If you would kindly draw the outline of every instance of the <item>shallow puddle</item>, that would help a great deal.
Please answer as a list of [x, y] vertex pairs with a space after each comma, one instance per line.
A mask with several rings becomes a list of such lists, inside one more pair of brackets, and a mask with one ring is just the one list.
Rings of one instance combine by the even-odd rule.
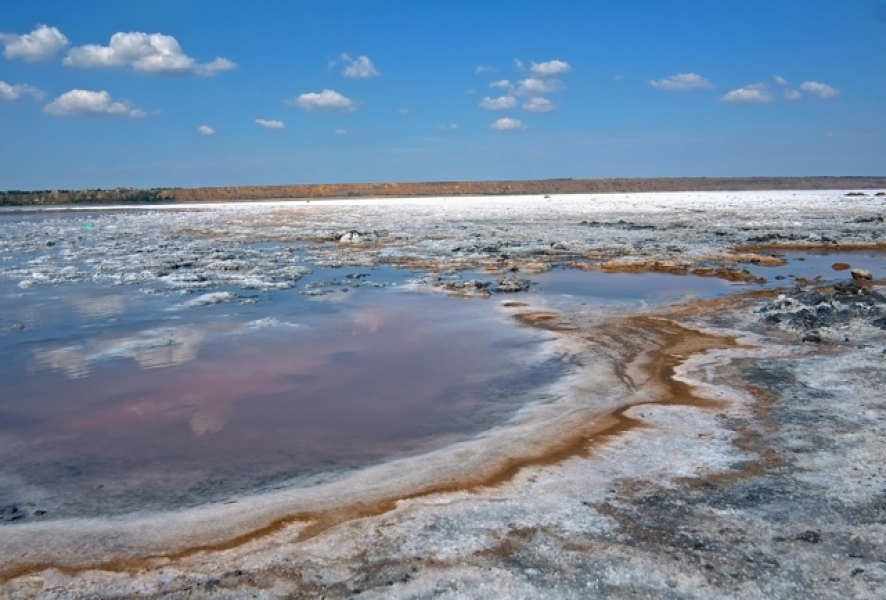
[[[777, 267], [770, 267], [755, 265], [744, 265], [754, 276], [766, 278], [768, 287], [791, 285], [794, 279], [801, 278], [811, 282], [818, 277], [823, 281], [835, 281], [851, 279], [850, 269], [860, 268], [870, 271], [875, 279], [886, 279], [886, 250], [856, 250], [848, 251], [808, 250], [801, 252], [796, 251], [779, 253], [788, 263]], [[841, 270], [834, 270], [833, 265], [842, 263], [845, 267]]]
[[598, 271], [586, 271], [574, 269], [557, 269], [531, 277], [538, 283], [537, 292], [586, 298], [597, 303], [633, 301], [668, 302], [690, 297], [706, 298], [720, 296], [736, 289], [734, 284], [720, 279], [709, 277], [687, 276], [658, 273], [605, 273]]
[[[30, 302], [35, 316], [24, 331], [3, 333], [0, 361], [0, 499], [59, 516], [102, 514], [189, 505], [286, 484], [309, 485], [332, 474], [395, 457], [440, 447], [501, 423], [532, 398], [531, 391], [556, 377], [561, 367], [539, 355], [540, 335], [505, 325], [493, 316], [494, 304], [392, 290], [365, 290], [337, 302], [317, 302], [289, 292], [262, 306], [221, 305], [196, 308], [199, 318], [177, 319], [175, 312], [156, 310], [144, 315], [146, 305], [159, 299], [120, 292], [115, 296], [98, 296], [88, 309], [84, 293], [77, 301], [77, 286], [71, 286], [71, 296], [41, 321], [38, 301]], [[67, 312], [70, 323], [58, 318]]]

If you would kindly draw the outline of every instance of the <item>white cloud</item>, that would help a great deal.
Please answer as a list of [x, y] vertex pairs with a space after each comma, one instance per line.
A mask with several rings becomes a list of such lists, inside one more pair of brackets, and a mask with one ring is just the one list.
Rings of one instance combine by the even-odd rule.
[[409, 109], [407, 108], [402, 108], [398, 109], [399, 114], [404, 115], [408, 114], [409, 113]]
[[548, 93], [556, 93], [562, 91], [565, 86], [558, 79], [550, 79], [528, 78], [518, 81], [515, 93], [522, 95], [532, 95]]
[[475, 89], [471, 88], [467, 90], [466, 90], [465, 94], [468, 95], [473, 95], [477, 94], [477, 91]]
[[502, 80], [490, 83], [489, 86], [495, 88], [510, 89], [511, 85], [510, 81], [506, 79], [502, 79]]
[[833, 87], [822, 83], [811, 81], [801, 83], [800, 88], [805, 91], [821, 99], [829, 99], [839, 95], [840, 91]]
[[284, 129], [285, 125], [282, 121], [276, 120], [255, 119], [255, 123], [261, 127], [268, 129], [273, 129], [277, 130]]
[[43, 108], [46, 113], [56, 116], [117, 116], [137, 118], [145, 116], [145, 112], [137, 108], [133, 108], [126, 102], [113, 101], [108, 91], [99, 91], [79, 90], [75, 89], [63, 94]]
[[444, 131], [448, 131], [455, 130], [459, 129], [459, 128], [458, 124], [454, 123], [447, 125], [439, 125], [439, 128]]
[[532, 97], [525, 102], [522, 106], [523, 109], [529, 112], [538, 113], [546, 113], [554, 110], [554, 103], [547, 99], [542, 97]]
[[200, 125], [198, 129], [199, 134], [203, 136], [211, 136], [215, 134], [215, 130], [210, 127], [206, 125]]
[[787, 86], [788, 82], [785, 78], [778, 75], [774, 75], [776, 76], [773, 76], [774, 81], [779, 85], [783, 86]]
[[4, 44], [4, 56], [8, 59], [19, 58], [26, 61], [38, 61], [51, 59], [57, 52], [68, 46], [68, 39], [56, 28], [40, 24], [32, 33], [20, 35], [16, 34], [0, 33], [0, 43]]
[[795, 90], [786, 90], [784, 93], [784, 99], [788, 101], [796, 101], [801, 99], [802, 95], [799, 91]]
[[756, 104], [772, 102], [774, 98], [768, 88], [765, 84], [755, 84], [733, 90], [721, 97], [721, 101], [735, 103]]
[[501, 96], [503, 97], [495, 98], [485, 97], [479, 104], [480, 107], [488, 110], [502, 110], [514, 108], [517, 104], [516, 99], [512, 96]]
[[368, 79], [380, 76], [380, 74], [376, 69], [371, 61], [367, 56], [363, 55], [353, 58], [346, 54], [342, 54], [340, 58], [346, 65], [342, 73], [343, 77], [357, 79]]
[[356, 102], [333, 90], [325, 89], [319, 93], [307, 93], [299, 95], [297, 98], [284, 101], [288, 104], [300, 107], [310, 112], [351, 112], [357, 109]]
[[201, 76], [212, 76], [220, 72], [235, 69], [237, 64], [225, 58], [219, 58], [207, 63], [199, 63], [194, 59], [184, 54], [178, 42], [174, 37], [161, 34], [150, 34], [139, 32], [118, 32], [113, 35], [108, 46], [102, 46], [93, 44], [72, 48], [63, 61], [64, 65], [82, 68], [114, 67], [128, 65], [141, 72], [163, 74], [193, 74]]
[[572, 67], [566, 62], [558, 60], [552, 60], [546, 62], [538, 63], [532, 62], [529, 70], [534, 74], [539, 76], [546, 77], [558, 75], [570, 72]]
[[515, 66], [518, 70], [525, 71], [525, 68], [523, 63], [519, 59], [515, 59], [514, 62]]
[[349, 133], [348, 130], [344, 129], [338, 129], [333, 132], [337, 135], [345, 135]]
[[493, 72], [496, 70], [491, 67], [480, 65], [481, 66], [477, 66], [475, 70], [475, 74], [481, 74], [489, 72]]
[[0, 100], [12, 101], [16, 101], [27, 95], [31, 96], [35, 100], [39, 101], [46, 97], [45, 92], [33, 86], [25, 84], [10, 85], [0, 80]]
[[695, 73], [684, 73], [667, 77], [663, 79], [649, 81], [649, 85], [657, 89], [672, 91], [688, 91], [696, 89], [710, 89], [715, 87], [714, 84], [705, 78]]
[[522, 122], [517, 119], [513, 119], [505, 117], [498, 120], [491, 124], [490, 128], [494, 130], [507, 131], [515, 131], [523, 128]]

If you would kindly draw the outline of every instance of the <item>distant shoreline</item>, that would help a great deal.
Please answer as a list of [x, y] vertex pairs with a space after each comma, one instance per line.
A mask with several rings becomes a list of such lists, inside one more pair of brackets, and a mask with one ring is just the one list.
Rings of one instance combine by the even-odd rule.
[[312, 184], [261, 186], [132, 189], [128, 188], [74, 190], [10, 191], [0, 192], [0, 206], [54, 206], [58, 205], [188, 203], [250, 201], [280, 199], [344, 199], [398, 197], [494, 196], [507, 195], [643, 193], [654, 192], [753, 191], [800, 190], [886, 190], [886, 177], [863, 176], [823, 177], [729, 177], [665, 178], [557, 179], [513, 181], [389, 183]]

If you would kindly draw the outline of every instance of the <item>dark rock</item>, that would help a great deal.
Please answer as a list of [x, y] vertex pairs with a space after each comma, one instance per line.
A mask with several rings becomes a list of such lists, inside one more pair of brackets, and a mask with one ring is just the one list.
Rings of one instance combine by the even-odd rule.
[[810, 332], [804, 336], [802, 340], [803, 342], [818, 343], [822, 343], [822, 337], [816, 332]]
[[25, 329], [25, 327], [23, 324], [17, 323], [18, 324], [14, 324], [9, 328], [13, 331], [21, 331]]
[[837, 262], [832, 265], [832, 269], [836, 271], [841, 271], [850, 269], [851, 267], [852, 266], [847, 263]]
[[851, 275], [854, 280], [873, 280], [873, 274], [865, 269], [857, 268], [851, 270]]
[[858, 197], [867, 196], [867, 194], [862, 192], [850, 192], [846, 194], [845, 195], [845, 196], [850, 197]]
[[821, 542], [821, 536], [820, 532], [815, 531], [811, 530], [807, 530], [807, 531], [797, 536], [797, 540], [805, 541], [809, 543], [816, 544]]
[[844, 282], [840, 282], [834, 285], [835, 295], [842, 296], [850, 296], [857, 295], [863, 292], [863, 288], [853, 281], [848, 281]]
[[16, 506], [12, 505], [9, 505], [0, 509], [0, 521], [4, 521], [13, 522], [17, 521], [25, 517], [25, 513]]
[[512, 293], [526, 291], [530, 288], [532, 282], [528, 280], [513, 276], [504, 276], [506, 277], [499, 278], [492, 290], [497, 293]]

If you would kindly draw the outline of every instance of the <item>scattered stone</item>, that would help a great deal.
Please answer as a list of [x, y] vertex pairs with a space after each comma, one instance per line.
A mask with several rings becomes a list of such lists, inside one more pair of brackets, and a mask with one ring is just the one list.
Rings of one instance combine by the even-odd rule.
[[15, 323], [17, 324], [14, 324], [9, 328], [13, 331], [21, 331], [25, 329], [25, 325], [24, 325], [20, 323]]
[[851, 266], [850, 264], [841, 262], [837, 262], [832, 265], [832, 269], [836, 271], [841, 271], [848, 270], [852, 267]]
[[873, 276], [871, 272], [861, 268], [856, 268], [851, 270], [851, 275], [853, 279], [858, 280], [872, 280]]
[[47, 514], [47, 511], [45, 510], [35, 510], [34, 513], [35, 516], [43, 516]]
[[875, 194], [875, 196], [882, 197], [882, 196], [886, 196], [886, 192], [879, 192]]
[[340, 243], [352, 244], [356, 244], [364, 242], [364, 236], [355, 230], [351, 230], [342, 236], [339, 240]]
[[495, 293], [512, 293], [526, 291], [530, 288], [532, 281], [513, 276], [506, 276], [498, 279], [493, 289]]
[[803, 541], [813, 544], [817, 544], [821, 542], [821, 533], [816, 531], [808, 530], [803, 533], [797, 536], [797, 539]]
[[846, 194], [845, 195], [845, 196], [850, 197], [860, 197], [867, 196], [867, 194], [862, 192], [850, 192]]
[[802, 340], [804, 342], [817, 343], [821, 343], [822, 339], [821, 335], [816, 332], [810, 332], [805, 335]]

